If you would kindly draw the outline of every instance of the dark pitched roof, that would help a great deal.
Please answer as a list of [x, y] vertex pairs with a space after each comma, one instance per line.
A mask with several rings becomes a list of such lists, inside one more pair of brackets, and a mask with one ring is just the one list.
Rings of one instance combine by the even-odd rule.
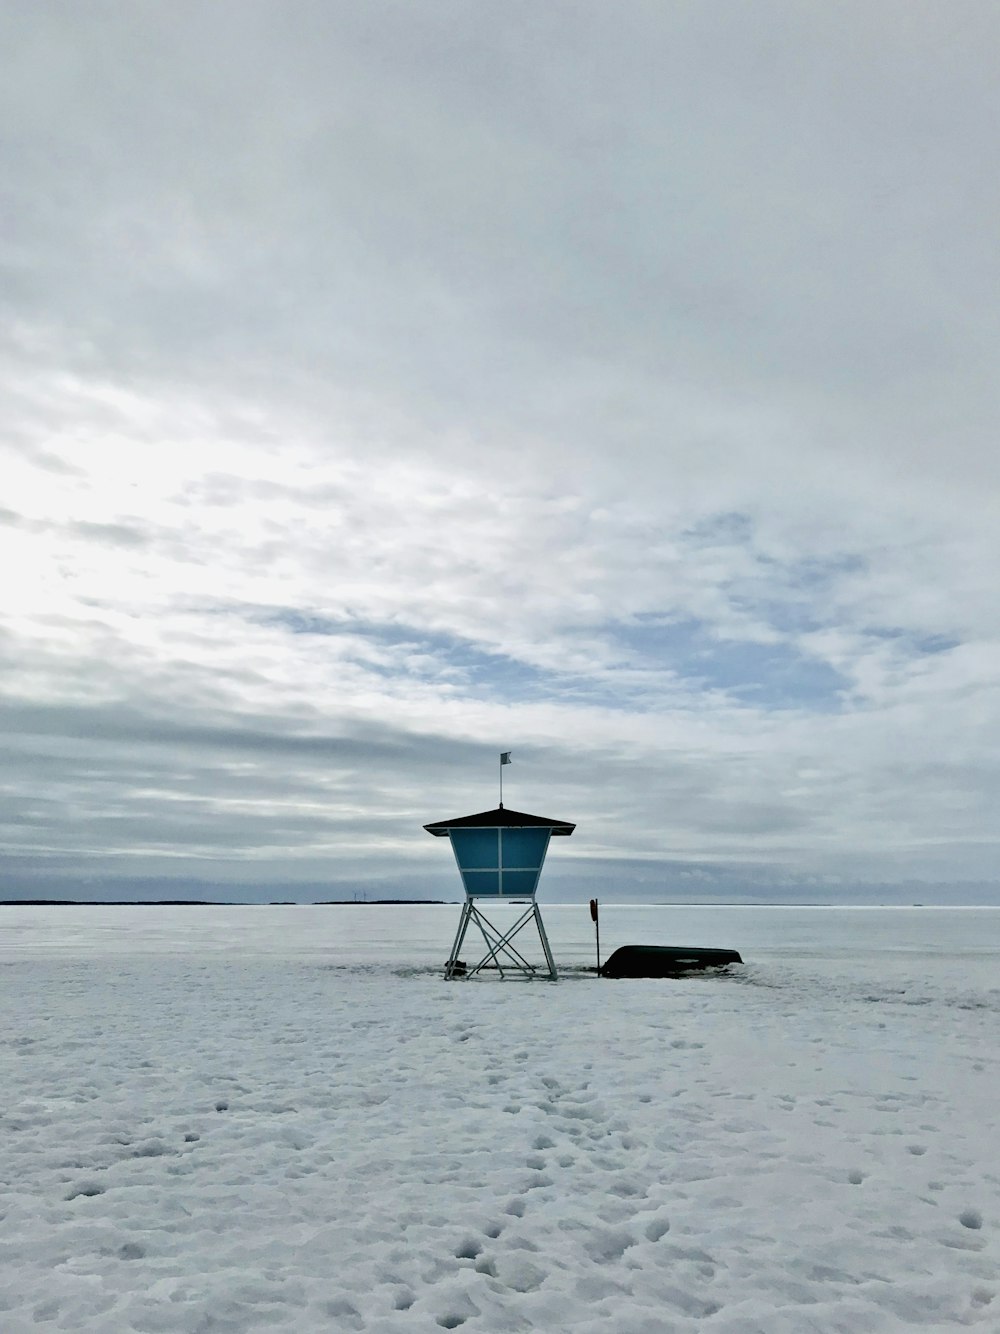
[[434, 836], [445, 836], [452, 828], [497, 827], [544, 827], [550, 829], [552, 834], [567, 836], [572, 834], [576, 826], [572, 823], [506, 809], [501, 806], [493, 810], [428, 824], [423, 827]]

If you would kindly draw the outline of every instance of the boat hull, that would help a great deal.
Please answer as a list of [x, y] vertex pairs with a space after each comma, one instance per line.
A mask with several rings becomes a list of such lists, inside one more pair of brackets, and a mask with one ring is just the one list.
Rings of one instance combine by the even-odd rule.
[[722, 967], [735, 963], [743, 963], [740, 954], [732, 949], [693, 947], [633, 945], [620, 947], [610, 956], [601, 969], [601, 975], [608, 978], [651, 978], [677, 976], [694, 971]]

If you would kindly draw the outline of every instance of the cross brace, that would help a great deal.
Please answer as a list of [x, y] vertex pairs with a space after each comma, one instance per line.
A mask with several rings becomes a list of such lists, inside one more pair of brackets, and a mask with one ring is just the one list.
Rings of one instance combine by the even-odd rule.
[[[470, 977], [487, 967], [495, 968], [502, 976], [506, 975], [504, 969], [529, 976], [545, 975], [526, 959], [511, 943], [521, 930], [533, 921], [537, 928], [548, 969], [548, 978], [556, 980], [557, 972], [537, 903], [533, 900], [511, 929], [504, 933], [491, 922], [472, 899], [466, 899], [457, 932], [445, 970], [445, 979], [461, 976]], [[483, 937], [487, 952], [475, 966], [464, 970], [458, 968], [459, 955], [470, 925], [476, 925]]]

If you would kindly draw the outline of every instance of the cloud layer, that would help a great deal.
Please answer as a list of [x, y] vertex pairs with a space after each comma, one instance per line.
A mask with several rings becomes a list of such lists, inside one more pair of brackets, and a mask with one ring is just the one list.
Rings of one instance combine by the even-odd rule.
[[512, 748], [508, 803], [579, 822], [550, 872], [552, 893], [641, 897], [986, 898], [995, 893], [1000, 742], [997, 398], [998, 16], [974, 4], [557, 5], [250, 3], [69, 6], [44, 1], [0, 16], [2, 158], [0, 394], [1, 707], [8, 754], [0, 787], [1, 895], [327, 897], [366, 891], [454, 896], [458, 878], [421, 823], [494, 804], [497, 751]]

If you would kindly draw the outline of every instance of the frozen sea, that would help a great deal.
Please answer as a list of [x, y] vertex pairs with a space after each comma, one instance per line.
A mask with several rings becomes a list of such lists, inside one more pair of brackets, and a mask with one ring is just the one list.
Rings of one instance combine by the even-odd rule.
[[458, 906], [121, 907], [0, 907], [0, 1331], [75, 1330], [240, 1334], [244, 1331], [613, 1331], [617, 1334], [811, 1334], [1000, 1328], [1000, 909], [602, 908], [602, 949], [639, 942], [736, 947], [747, 962], [725, 973], [662, 981], [598, 981], [588, 909], [542, 903], [560, 981], [441, 980]]

